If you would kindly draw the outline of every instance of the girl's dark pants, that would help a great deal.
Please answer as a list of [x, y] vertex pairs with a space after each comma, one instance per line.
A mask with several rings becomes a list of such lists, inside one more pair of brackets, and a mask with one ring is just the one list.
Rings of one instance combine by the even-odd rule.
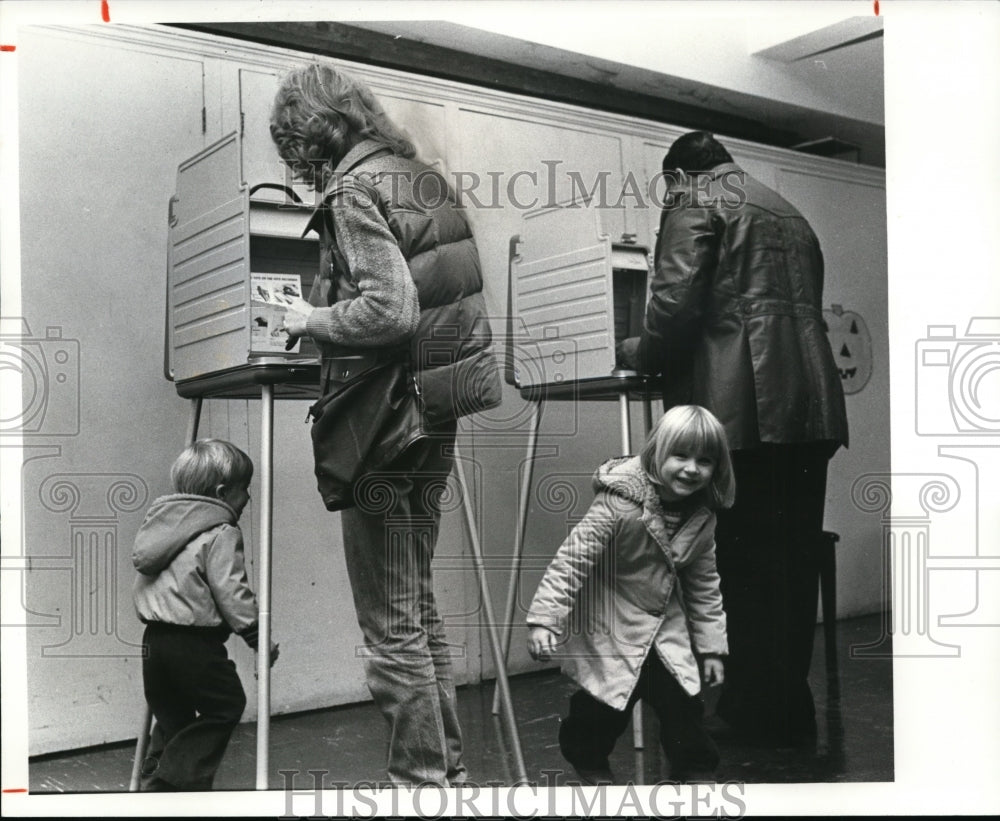
[[660, 726], [660, 741], [671, 768], [671, 778], [680, 782], [696, 774], [709, 774], [717, 768], [719, 761], [718, 749], [705, 730], [702, 722], [703, 704], [701, 697], [689, 695], [664, 666], [654, 649], [650, 651], [643, 665], [637, 685], [625, 709], [617, 710], [599, 701], [584, 690], [579, 690], [570, 698], [570, 714], [560, 725], [559, 738], [562, 755], [580, 769], [609, 770], [609, 757], [617, 740], [627, 728], [633, 707], [640, 698], [654, 710]]
[[147, 757], [143, 764], [143, 789], [209, 790], [231, 735], [245, 709], [246, 697], [235, 667], [226, 652], [225, 641], [230, 633], [228, 628], [194, 627], [149, 623], [144, 634], [143, 676], [145, 697], [156, 720]]

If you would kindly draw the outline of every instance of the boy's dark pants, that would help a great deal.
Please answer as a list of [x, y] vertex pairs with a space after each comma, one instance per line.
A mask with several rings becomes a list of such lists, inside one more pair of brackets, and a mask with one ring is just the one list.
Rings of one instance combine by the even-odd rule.
[[156, 720], [147, 758], [143, 765], [144, 787], [152, 789], [199, 790], [210, 789], [231, 735], [245, 709], [246, 697], [234, 665], [227, 655], [224, 641], [229, 634], [228, 628], [189, 627], [155, 623], [147, 625], [143, 641], [146, 654], [143, 661], [143, 676], [145, 697]]
[[570, 699], [570, 714], [560, 725], [559, 738], [562, 755], [578, 768], [605, 770], [609, 768], [608, 758], [617, 740], [627, 728], [633, 707], [640, 698], [655, 711], [660, 725], [660, 741], [671, 768], [671, 779], [681, 781], [693, 775], [712, 773], [720, 763], [718, 749], [703, 727], [703, 703], [701, 697], [689, 695], [664, 666], [654, 649], [650, 651], [643, 665], [637, 685], [625, 709], [617, 710], [599, 701], [584, 690], [578, 690]]

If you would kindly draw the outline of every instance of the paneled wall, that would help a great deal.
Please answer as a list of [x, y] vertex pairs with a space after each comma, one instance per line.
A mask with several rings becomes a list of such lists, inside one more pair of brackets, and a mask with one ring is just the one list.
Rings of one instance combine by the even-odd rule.
[[[32, 569], [27, 574], [30, 753], [36, 754], [129, 738], [141, 710], [140, 629], [131, 605], [131, 542], [149, 500], [169, 491], [168, 468], [183, 442], [190, 409], [162, 374], [167, 209], [178, 163], [229, 132], [242, 130], [246, 183], [284, 180], [265, 125], [280, 72], [305, 56], [166, 29], [105, 26], [93, 29], [26, 28], [18, 45], [22, 240], [22, 317], [30, 324], [33, 348], [49, 367], [46, 414], [26, 441], [22, 473], [24, 544]], [[422, 155], [465, 188], [485, 271], [485, 294], [502, 353], [510, 237], [518, 233], [523, 206], [567, 195], [573, 171], [590, 187], [602, 174], [612, 203], [630, 176], [648, 181], [678, 130], [639, 120], [368, 67], [354, 66], [414, 138]], [[849, 487], [860, 474], [888, 470], [888, 374], [884, 181], [881, 172], [735, 141], [729, 147], [746, 169], [788, 196], [814, 222], [828, 262], [825, 302], [862, 315], [872, 335], [873, 375], [863, 390], [848, 397], [853, 444], [832, 462], [827, 527], [839, 531], [840, 616], [874, 612], [882, 607], [879, 522], [853, 508]], [[283, 651], [272, 677], [273, 711], [283, 713], [368, 698], [356, 645], [360, 641], [344, 567], [338, 515], [324, 511], [313, 480], [304, 400], [277, 403], [275, 423], [273, 629]], [[589, 477], [598, 463], [621, 450], [616, 402], [551, 402], [543, 409], [517, 623], [548, 559], [590, 501]], [[461, 424], [460, 453], [471, 487], [496, 610], [503, 610], [531, 407], [506, 385], [502, 407]], [[463, 517], [455, 504], [445, 514], [435, 573], [440, 602], [461, 683], [493, 675]], [[208, 400], [200, 433], [229, 438], [256, 458], [260, 447], [260, 406], [253, 400]], [[631, 197], [604, 212], [604, 226], [614, 239], [626, 231], [651, 246], [659, 217], [654, 203]], [[235, 639], [230, 646], [250, 696], [246, 720], [254, 718], [252, 655]], [[513, 673], [537, 668], [523, 649], [523, 627], [515, 628], [510, 663]], [[258, 511], [252, 502], [243, 517], [253, 580]]]

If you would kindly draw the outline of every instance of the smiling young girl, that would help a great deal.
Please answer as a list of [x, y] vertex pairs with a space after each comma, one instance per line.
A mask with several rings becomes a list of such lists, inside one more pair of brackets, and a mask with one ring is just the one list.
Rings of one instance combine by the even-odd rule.
[[732, 505], [736, 489], [724, 430], [714, 415], [697, 405], [672, 407], [654, 427], [639, 456], [612, 458], [594, 474], [596, 496], [588, 511], [557, 552], [540, 583], [528, 612], [528, 649], [534, 659], [545, 660], [555, 654], [562, 660], [562, 671], [582, 687], [571, 697], [569, 716], [560, 724], [559, 739], [562, 753], [586, 783], [613, 783], [608, 756], [627, 726], [632, 708], [642, 698], [658, 714], [661, 742], [675, 782], [706, 778], [718, 767], [719, 752], [702, 725], [701, 683], [718, 686], [723, 680], [722, 656], [727, 653], [726, 626], [715, 559], [715, 509]]

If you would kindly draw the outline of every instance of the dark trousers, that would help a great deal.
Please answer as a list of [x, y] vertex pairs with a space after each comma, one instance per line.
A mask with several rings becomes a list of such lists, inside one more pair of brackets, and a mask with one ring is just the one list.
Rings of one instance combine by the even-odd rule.
[[210, 789], [231, 735], [245, 709], [246, 697], [234, 664], [228, 657], [224, 643], [229, 631], [224, 629], [148, 624], [144, 634], [143, 680], [145, 696], [156, 721], [143, 771], [145, 786], [158, 789], [197, 790]]
[[570, 698], [570, 714], [560, 723], [559, 740], [562, 754], [571, 763], [580, 768], [603, 770], [609, 769], [609, 757], [617, 740], [626, 730], [633, 708], [640, 699], [650, 705], [658, 718], [661, 744], [671, 768], [672, 780], [683, 781], [692, 776], [709, 774], [717, 768], [719, 761], [718, 749], [703, 727], [703, 702], [700, 696], [689, 695], [664, 666], [654, 648], [649, 654], [643, 665], [637, 685], [625, 709], [617, 710], [596, 699], [583, 689], [579, 690]]
[[815, 731], [815, 711], [808, 680], [816, 621], [819, 565], [817, 549], [822, 532], [828, 461], [833, 449], [828, 443], [769, 445], [732, 453], [736, 484], [736, 504], [719, 512], [716, 532], [717, 562], [727, 620], [729, 651], [717, 713], [733, 727], [763, 740], [794, 741], [810, 737]]

